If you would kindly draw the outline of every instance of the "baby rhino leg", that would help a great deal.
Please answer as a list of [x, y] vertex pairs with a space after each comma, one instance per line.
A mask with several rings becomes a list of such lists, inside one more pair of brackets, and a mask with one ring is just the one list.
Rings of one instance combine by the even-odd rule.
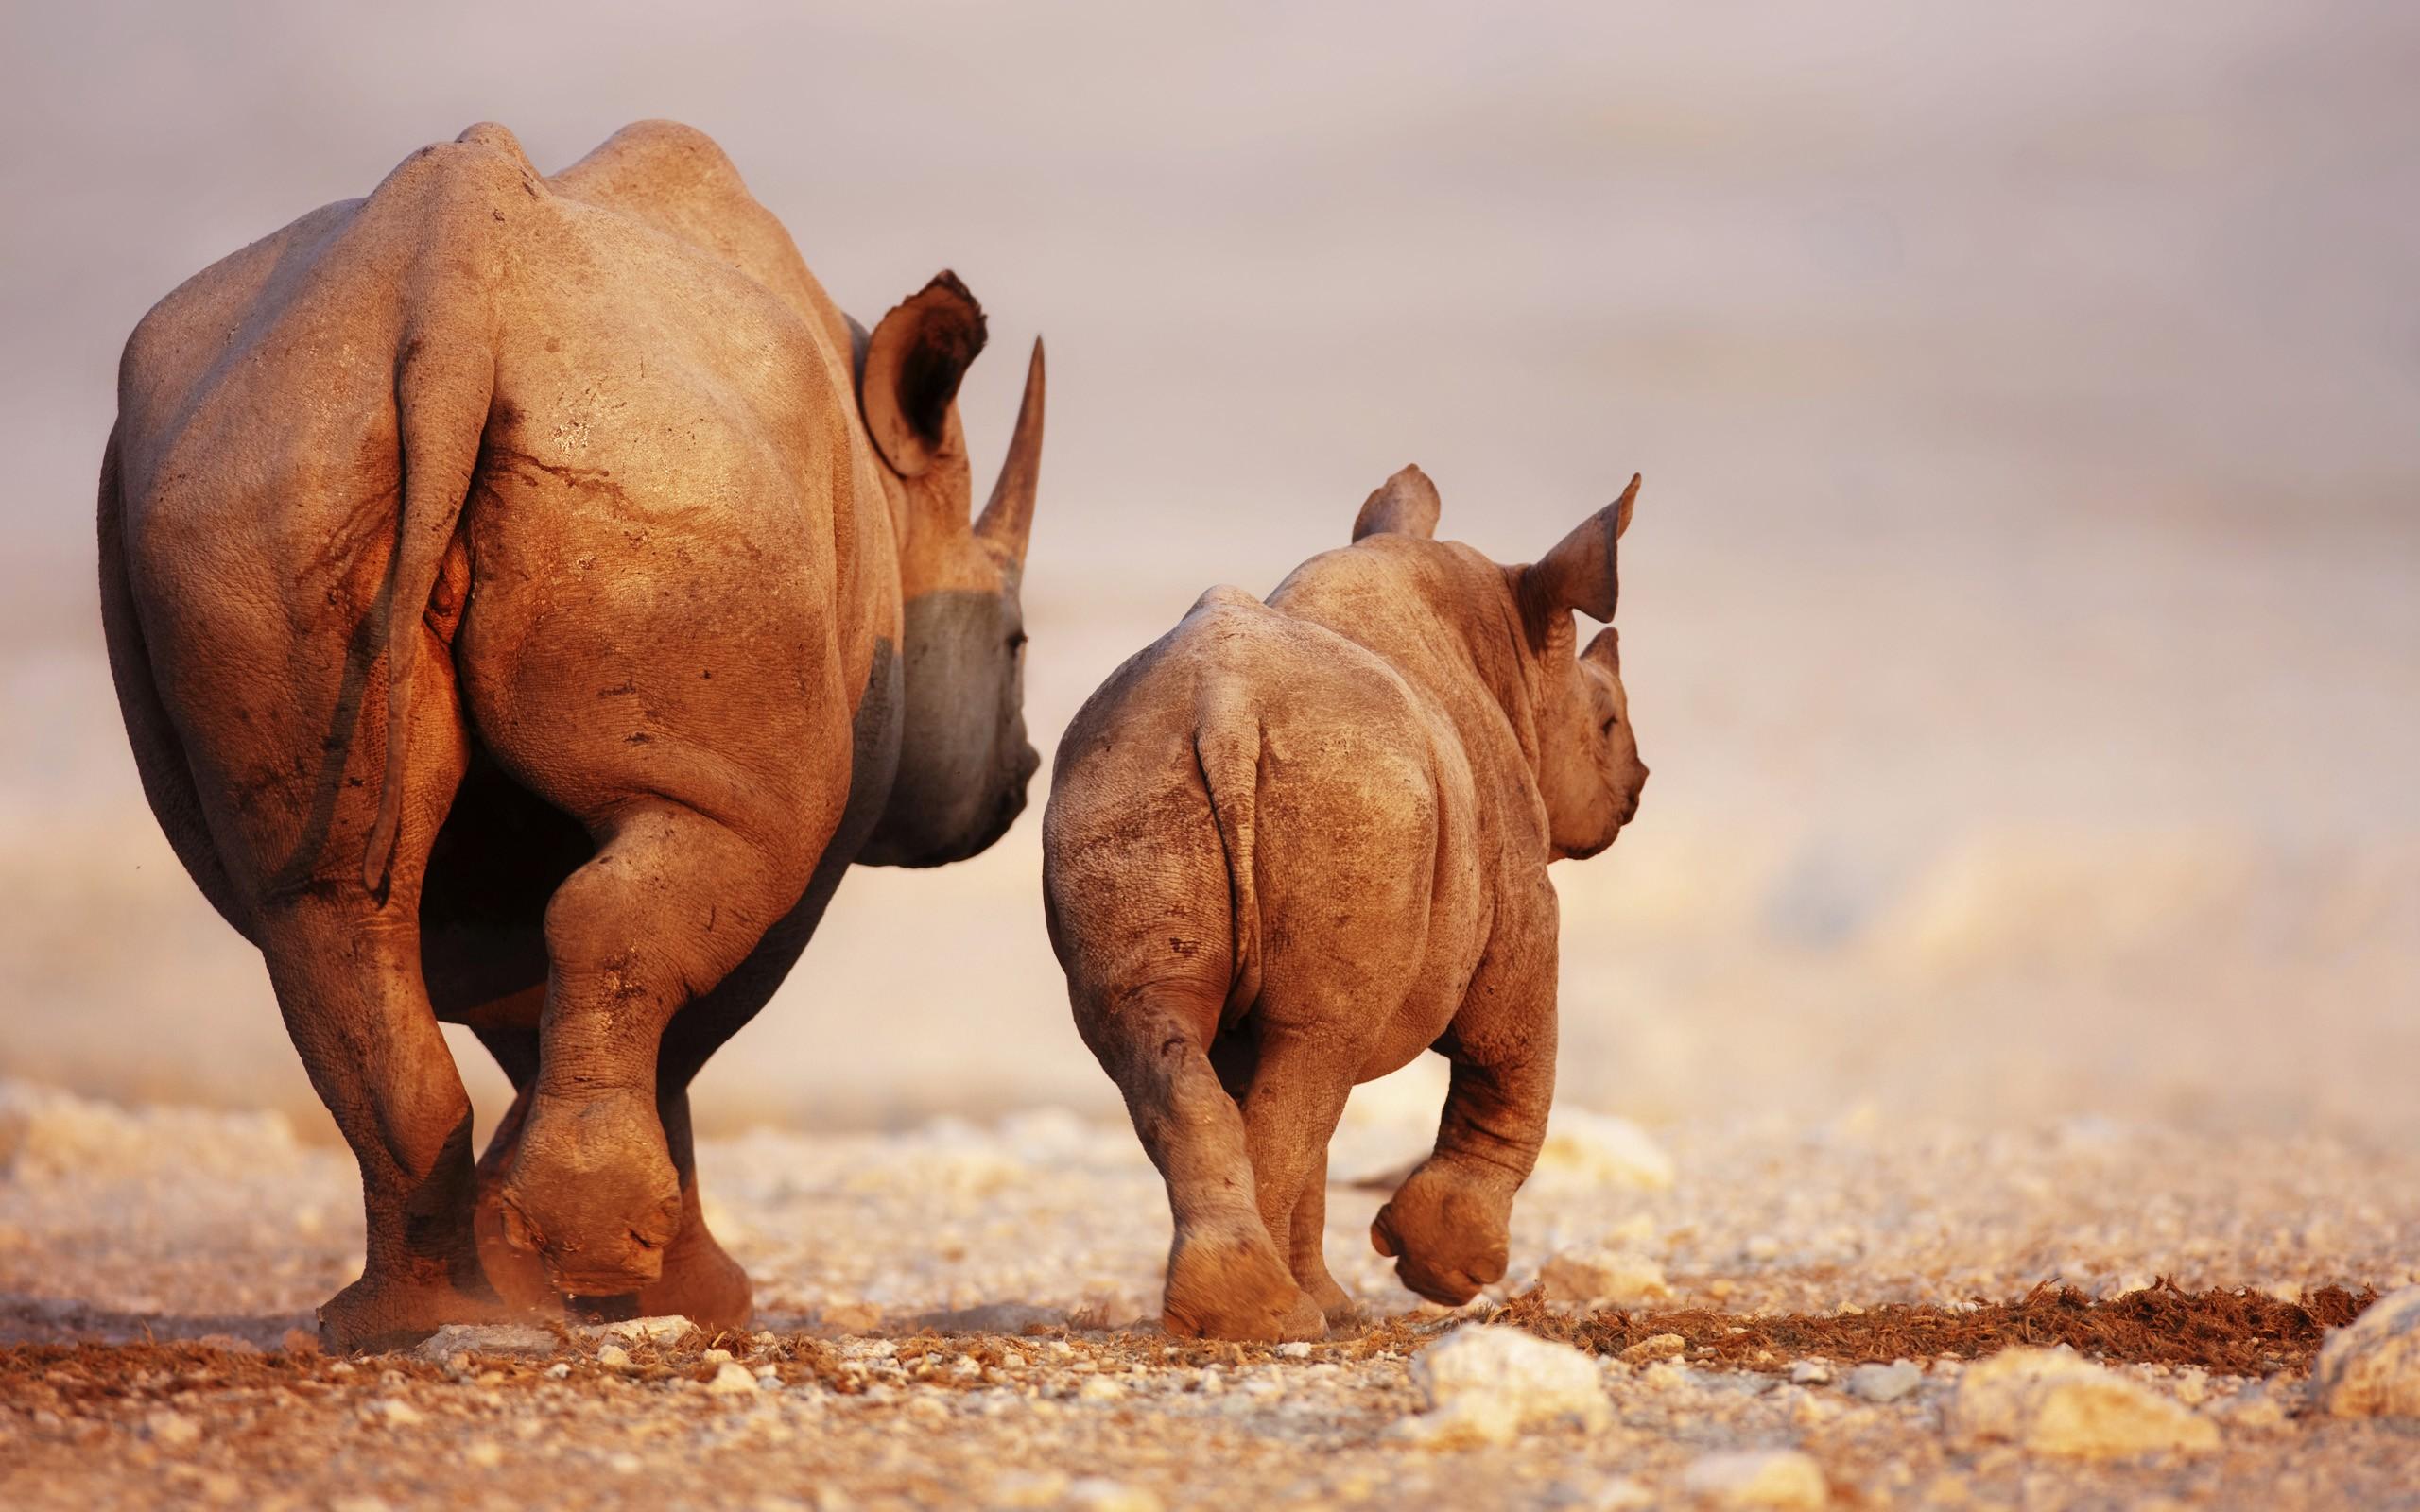
[[1331, 1327], [1349, 1321], [1357, 1310], [1325, 1265], [1323, 1249], [1327, 1153], [1322, 1148], [1292, 1213], [1288, 1236], [1289, 1262], [1296, 1281], [1321, 1309]]
[[1211, 1065], [1205, 1044], [1220, 1005], [1214, 996], [1196, 1002], [1161, 990], [1112, 1004], [1085, 994], [1076, 1003], [1078, 1025], [1105, 1070], [1121, 1090], [1141, 1143], [1166, 1182], [1174, 1223], [1162, 1322], [1171, 1334], [1245, 1340], [1317, 1338], [1325, 1334], [1320, 1309], [1296, 1284], [1262, 1215], [1243, 1117]]
[[1493, 980], [1484, 967], [1460, 1016], [1437, 1047], [1452, 1061], [1451, 1078], [1436, 1146], [1375, 1217], [1371, 1239], [1380, 1254], [1394, 1258], [1403, 1284], [1429, 1300], [1458, 1307], [1506, 1274], [1510, 1220], [1514, 1195], [1536, 1163], [1552, 1098], [1556, 1046], [1553, 954], [1549, 945], [1543, 972], [1524, 972], [1518, 985]]

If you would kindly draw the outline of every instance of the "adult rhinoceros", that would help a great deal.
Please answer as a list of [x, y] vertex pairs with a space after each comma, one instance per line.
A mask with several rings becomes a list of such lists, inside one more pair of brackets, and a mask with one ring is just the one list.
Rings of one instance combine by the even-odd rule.
[[[99, 494], [100, 584], [112, 669], [146, 792], [178, 855], [218, 911], [262, 951], [292, 1040], [361, 1165], [368, 1221], [365, 1273], [320, 1310], [331, 1347], [386, 1344], [571, 1296], [732, 1326], [750, 1314], [750, 1285], [700, 1216], [685, 1087], [786, 974], [850, 862], [929, 866], [983, 850], [1016, 816], [1037, 759], [1023, 730], [1019, 589], [1040, 455], [1044, 381], [1037, 343], [1007, 461], [977, 522], [955, 394], [986, 333], [973, 296], [945, 271], [865, 333], [846, 319], [709, 138], [671, 123], [642, 123], [550, 179], [495, 125], [412, 154], [369, 198], [327, 206], [205, 270], [154, 307], [129, 339]], [[520, 1095], [475, 1169], [468, 1102], [438, 1021], [467, 1023], [509, 1073]]]

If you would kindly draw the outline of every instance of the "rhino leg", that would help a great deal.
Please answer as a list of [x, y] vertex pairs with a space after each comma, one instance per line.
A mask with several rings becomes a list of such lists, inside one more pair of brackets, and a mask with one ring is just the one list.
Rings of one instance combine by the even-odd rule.
[[1259, 1213], [1271, 1238], [1289, 1262], [1289, 1271], [1307, 1298], [1323, 1315], [1341, 1310], [1346, 1300], [1326, 1271], [1322, 1251], [1326, 1151], [1351, 1089], [1351, 1069], [1362, 1060], [1357, 1048], [1341, 1054], [1330, 1040], [1263, 1028], [1250, 1087], [1240, 1101]]
[[666, 1252], [660, 1278], [638, 1291], [635, 1304], [640, 1315], [683, 1315], [708, 1332], [744, 1328], [752, 1316], [752, 1290], [745, 1271], [723, 1248], [704, 1220], [696, 1173], [689, 1100], [685, 1089], [667, 1090], [659, 1100], [658, 1110], [680, 1183], [681, 1219], [675, 1237]]
[[1536, 1163], [1552, 1099], [1556, 1057], [1555, 954], [1550, 912], [1547, 930], [1524, 932], [1529, 948], [1491, 954], [1475, 977], [1463, 1009], [1437, 1047], [1453, 1064], [1435, 1150], [1409, 1177], [1372, 1224], [1372, 1242], [1380, 1254], [1395, 1258], [1403, 1284], [1433, 1301], [1458, 1307], [1503, 1277], [1508, 1266], [1510, 1219], [1515, 1194]]
[[470, 1223], [474, 1180], [471, 1154], [471, 1107], [442, 1035], [420, 988], [416, 929], [360, 907], [308, 898], [262, 911], [263, 948], [282, 1011], [315, 1087], [360, 1163], [368, 1236], [363, 1275], [319, 1310], [321, 1341], [333, 1350], [383, 1348], [416, 1341], [443, 1324], [498, 1317], [505, 1310], [481, 1271]]
[[1079, 989], [1074, 1004], [1077, 1025], [1104, 1070], [1118, 1086], [1145, 1150], [1165, 1179], [1174, 1223], [1163, 1311], [1163, 1327], [1178, 1336], [1268, 1340], [1322, 1337], [1325, 1329], [1317, 1305], [1296, 1286], [1258, 1209], [1243, 1116], [1212, 1065], [1205, 1042], [1218, 1021], [1221, 1000], [1212, 992], [1161, 988], [1113, 1002], [1108, 995]]
[[[665, 1251], [663, 1273], [656, 1282], [622, 1297], [582, 1299], [583, 1304], [620, 1315], [684, 1315], [709, 1332], [744, 1327], [752, 1314], [752, 1292], [745, 1272], [725, 1252], [705, 1225], [698, 1194], [689, 1107], [685, 1088], [662, 1079], [656, 1106], [670, 1158], [681, 1183], [682, 1217], [677, 1234]], [[539, 1252], [513, 1245], [501, 1197], [505, 1180], [518, 1153], [540, 1058], [540, 1039], [536, 1030], [483, 1029], [476, 1032], [515, 1084], [516, 1096], [478, 1163], [475, 1228], [481, 1263], [491, 1283], [509, 1304], [527, 1312], [561, 1310], [562, 1303]]]
[[631, 803], [600, 827], [598, 853], [559, 887], [545, 915], [550, 968], [538, 1069], [518, 1146], [498, 1195], [510, 1243], [541, 1254], [557, 1289], [579, 1297], [621, 1297], [659, 1280], [684, 1215], [682, 1177], [672, 1159], [659, 1106], [658, 1051], [666, 1024], [700, 992], [720, 982], [759, 941], [763, 924], [787, 911], [804, 878], [757, 844], [685, 805], [660, 800]]
[[539, 1037], [536, 1030], [509, 1027], [480, 1027], [473, 1031], [511, 1080], [516, 1097], [499, 1122], [476, 1165], [474, 1228], [482, 1267], [492, 1286], [508, 1304], [522, 1311], [541, 1313], [560, 1310], [561, 1300], [538, 1255], [511, 1245], [501, 1202], [502, 1186], [520, 1143], [530, 1103], [530, 1091], [539, 1063]]
[[1358, 1310], [1328, 1271], [1323, 1253], [1327, 1150], [1321, 1147], [1291, 1216], [1288, 1234], [1289, 1264], [1298, 1285], [1319, 1306], [1331, 1327], [1342, 1325], [1354, 1317]]

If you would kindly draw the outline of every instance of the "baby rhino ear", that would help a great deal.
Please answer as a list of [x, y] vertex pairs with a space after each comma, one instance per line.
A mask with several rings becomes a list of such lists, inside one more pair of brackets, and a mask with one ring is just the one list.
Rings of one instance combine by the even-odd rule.
[[1441, 513], [1441, 501], [1433, 482], [1415, 465], [1407, 465], [1366, 499], [1356, 520], [1351, 539], [1356, 542], [1374, 533], [1395, 533], [1431, 540]]
[[1548, 613], [1576, 610], [1608, 623], [1615, 617], [1617, 593], [1616, 540], [1629, 524], [1641, 479], [1635, 474], [1619, 499], [1592, 515], [1522, 575], [1526, 598]]

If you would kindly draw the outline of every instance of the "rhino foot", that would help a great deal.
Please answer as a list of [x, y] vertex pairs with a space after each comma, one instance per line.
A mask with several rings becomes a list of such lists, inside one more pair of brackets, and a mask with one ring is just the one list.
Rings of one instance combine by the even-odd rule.
[[1255, 1219], [1240, 1218], [1220, 1226], [1199, 1225], [1179, 1234], [1169, 1263], [1163, 1323], [1168, 1332], [1180, 1336], [1257, 1341], [1319, 1340], [1327, 1334], [1322, 1305], [1299, 1287], [1279, 1260], [1268, 1233]]
[[1380, 1255], [1395, 1258], [1398, 1277], [1408, 1288], [1432, 1302], [1458, 1307], [1470, 1301], [1481, 1288], [1503, 1279], [1508, 1263], [1511, 1194], [1433, 1160], [1416, 1170], [1372, 1222], [1372, 1243]]
[[414, 1346], [446, 1325], [505, 1322], [520, 1315], [481, 1281], [460, 1282], [441, 1268], [431, 1267], [424, 1273], [416, 1268], [367, 1273], [324, 1303], [318, 1311], [318, 1328], [322, 1349], [333, 1354], [395, 1349]]

